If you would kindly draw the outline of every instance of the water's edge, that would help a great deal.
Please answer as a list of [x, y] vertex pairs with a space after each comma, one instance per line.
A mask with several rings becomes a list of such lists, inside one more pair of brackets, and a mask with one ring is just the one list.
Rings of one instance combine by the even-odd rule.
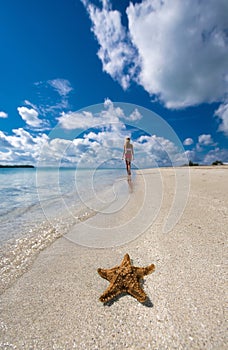
[[[96, 199], [92, 199], [82, 206], [71, 207], [69, 211], [64, 214], [60, 217], [54, 217], [50, 220], [47, 219], [31, 229], [22, 236], [12, 238], [4, 243], [0, 247], [0, 294], [1, 294], [20, 278], [23, 274], [29, 270], [41, 251], [45, 249], [61, 237], [67, 234], [71, 227], [96, 215], [100, 211], [93, 210]], [[107, 188], [103, 193], [108, 192]], [[104, 205], [109, 206], [110, 202]]]

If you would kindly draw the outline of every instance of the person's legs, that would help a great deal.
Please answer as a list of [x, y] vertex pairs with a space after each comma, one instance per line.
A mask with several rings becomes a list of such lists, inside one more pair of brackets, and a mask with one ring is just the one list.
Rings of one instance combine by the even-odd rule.
[[128, 162], [129, 161], [125, 160], [126, 166], [126, 170], [128, 174]]
[[128, 165], [128, 174], [131, 175], [131, 162], [129, 160]]
[[128, 175], [131, 175], [131, 162], [128, 160], [126, 160], [126, 168]]

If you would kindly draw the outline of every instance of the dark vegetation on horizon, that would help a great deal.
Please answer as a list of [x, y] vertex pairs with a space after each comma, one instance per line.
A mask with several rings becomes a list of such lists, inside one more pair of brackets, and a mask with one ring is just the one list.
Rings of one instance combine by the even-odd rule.
[[32, 165], [1, 165], [0, 163], [0, 168], [36, 168]]
[[190, 160], [188, 165], [191, 166], [198, 166], [199, 164], [198, 163], [194, 163]]
[[[189, 163], [184, 165], [185, 166], [199, 166], [200, 164], [199, 163], [195, 163], [190, 160]], [[214, 165], [212, 166], [217, 165], [224, 165], [222, 161], [217, 160], [215, 161], [210, 165]]]
[[218, 160], [217, 160], [213, 162], [212, 165], [223, 165], [223, 162]]

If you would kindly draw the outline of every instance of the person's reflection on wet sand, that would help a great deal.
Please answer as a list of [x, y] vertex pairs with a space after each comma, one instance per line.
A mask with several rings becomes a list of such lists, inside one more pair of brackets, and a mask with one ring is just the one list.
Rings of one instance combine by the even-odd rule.
[[128, 175], [127, 179], [129, 187], [129, 192], [132, 193], [133, 191], [133, 184], [132, 180], [131, 175]]

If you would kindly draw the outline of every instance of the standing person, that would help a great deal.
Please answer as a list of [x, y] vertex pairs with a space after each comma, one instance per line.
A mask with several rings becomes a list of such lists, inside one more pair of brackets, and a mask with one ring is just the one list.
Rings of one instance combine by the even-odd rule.
[[133, 146], [130, 142], [130, 138], [128, 136], [125, 141], [123, 153], [123, 155], [122, 159], [125, 159], [126, 164], [126, 168], [128, 175], [131, 175], [131, 161], [133, 160], [134, 154]]

